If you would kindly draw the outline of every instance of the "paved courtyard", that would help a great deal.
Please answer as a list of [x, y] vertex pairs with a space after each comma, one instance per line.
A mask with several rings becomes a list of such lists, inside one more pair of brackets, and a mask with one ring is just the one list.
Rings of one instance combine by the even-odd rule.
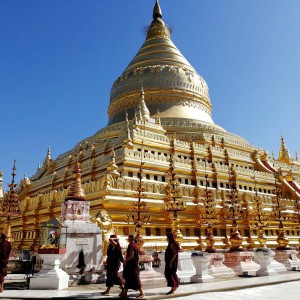
[[[212, 292], [191, 295], [189, 296], [181, 296], [175, 298], [177, 299], [184, 300], [233, 300], [231, 299], [240, 300], [238, 299], [247, 300], [300, 300], [300, 281], [294, 281], [292, 282], [262, 286], [250, 288], [245, 288], [237, 290], [228, 291]], [[166, 297], [161, 299], [167, 299]]]
[[[145, 294], [145, 299], [161, 299], [214, 300], [240, 299], [247, 300], [253, 299], [268, 300], [300, 300], [300, 272], [286, 272], [279, 275], [266, 277], [238, 277], [234, 279], [218, 281], [207, 283], [185, 284], [181, 285], [175, 295], [165, 295], [169, 288], [166, 287], [166, 283], [162, 282], [158, 285], [152, 285], [144, 286]], [[114, 287], [110, 296], [102, 296], [101, 292], [105, 290], [105, 284], [78, 285], [72, 286], [65, 290], [58, 291], [54, 290], [29, 290], [17, 285], [7, 282], [6, 289], [0, 295], [0, 299], [121, 299], [118, 297], [119, 289]], [[138, 293], [129, 291], [129, 299], [134, 299]]]

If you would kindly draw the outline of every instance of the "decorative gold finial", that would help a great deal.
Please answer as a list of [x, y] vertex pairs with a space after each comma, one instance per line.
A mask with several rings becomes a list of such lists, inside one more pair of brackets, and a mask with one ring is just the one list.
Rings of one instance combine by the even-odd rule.
[[51, 156], [50, 147], [49, 145], [47, 152], [46, 160], [47, 158], [47, 160], [51, 160]]
[[[128, 116], [127, 109], [126, 112], [125, 118], [126, 126], [126, 136], [127, 134], [125, 141], [124, 139], [124, 143], [123, 147], [125, 147], [131, 149], [133, 148], [133, 145], [131, 137], [129, 125]], [[136, 112], [135, 115], [135, 119], [134, 119], [136, 122]]]
[[281, 134], [281, 144], [279, 152], [279, 156], [277, 160], [277, 161], [282, 162], [288, 164], [290, 164], [290, 155], [288, 150], [286, 146], [285, 145], [285, 141], [283, 136]]
[[67, 196], [64, 201], [69, 200], [80, 200], [85, 201], [86, 199], [85, 195], [81, 182], [81, 171], [77, 157], [76, 156], [76, 160], [73, 171], [73, 181]]
[[120, 178], [120, 175], [118, 171], [118, 167], [115, 162], [115, 152], [113, 148], [112, 147], [111, 152], [112, 152], [111, 161], [108, 166], [107, 169], [113, 176], [118, 178], [119, 176]]
[[157, 115], [156, 120], [156, 124], [161, 125], [160, 112], [158, 108], [157, 111]]
[[8, 219], [13, 216], [17, 216], [20, 215], [21, 210], [20, 209], [20, 203], [18, 194], [16, 190], [17, 184], [15, 184], [16, 168], [16, 160], [14, 160], [14, 165], [12, 169], [12, 179], [11, 183], [8, 184], [9, 190], [9, 191], [4, 194], [4, 197], [2, 202], [0, 206], [1, 216], [6, 216]]
[[11, 173], [12, 177], [12, 180], [11, 185], [14, 186], [15, 186], [15, 182], [16, 170], [17, 170], [16, 167], [16, 160], [14, 160], [14, 166], [13, 164], [12, 175]]
[[273, 150], [272, 153], [272, 160], [275, 161], [275, 156]]
[[153, 19], [162, 18], [162, 13], [158, 0], [156, 0], [156, 1], [153, 11]]
[[43, 163], [43, 166], [47, 166], [47, 167], [49, 166], [51, 161], [52, 161], [50, 149], [50, 145], [48, 148], [46, 157]]
[[162, 13], [158, 0], [156, 0], [155, 5], [153, 11], [153, 20], [151, 24], [148, 29], [147, 34], [147, 39], [155, 37], [159, 37], [170, 38], [170, 32], [168, 28], [162, 19]]
[[145, 95], [144, 90], [142, 85], [141, 88], [141, 92], [140, 97], [141, 95], [139, 107], [140, 118], [145, 121], [146, 119], [147, 121], [150, 117], [150, 113], [146, 105], [144, 98], [145, 98], [144, 95]]

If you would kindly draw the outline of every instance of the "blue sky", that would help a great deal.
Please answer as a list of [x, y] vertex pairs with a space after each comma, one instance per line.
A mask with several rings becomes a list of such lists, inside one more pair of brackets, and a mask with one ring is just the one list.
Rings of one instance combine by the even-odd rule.
[[[34, 174], [38, 164], [42, 162], [50, 145], [53, 158], [70, 149], [80, 140], [91, 135], [106, 125], [110, 89], [115, 79], [119, 76], [136, 53], [144, 40], [143, 28], [151, 22], [154, 0], [0, 0], [0, 101], [1, 107], [0, 128], [0, 169], [4, 171], [4, 183], [10, 182], [13, 159], [17, 160], [17, 179]], [[278, 154], [281, 133], [284, 137], [292, 157], [297, 150], [300, 157], [299, 121], [300, 79], [300, 0], [209, 0], [160, 0], [164, 19], [173, 29], [172, 40], [187, 59], [204, 78], [209, 85], [214, 122], [230, 132], [240, 135], [254, 145]]]

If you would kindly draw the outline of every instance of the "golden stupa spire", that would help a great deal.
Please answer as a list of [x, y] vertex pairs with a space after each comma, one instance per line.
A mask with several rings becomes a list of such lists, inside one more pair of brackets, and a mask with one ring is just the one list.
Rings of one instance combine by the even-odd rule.
[[73, 181], [67, 196], [64, 201], [69, 200], [80, 200], [85, 201], [86, 199], [84, 191], [82, 186], [81, 179], [81, 171], [77, 157], [76, 156], [76, 160], [73, 171]]
[[112, 155], [111, 156], [111, 161], [110, 161], [108, 166], [107, 169], [112, 175], [118, 178], [119, 176], [120, 178], [120, 173], [118, 171], [118, 166], [116, 165], [115, 156], [115, 152], [113, 148], [111, 150]]
[[157, 110], [156, 123], [156, 124], [161, 125], [160, 112], [158, 108]]
[[286, 146], [285, 145], [285, 141], [283, 136], [281, 134], [281, 144], [279, 152], [279, 156], [277, 160], [278, 162], [282, 162], [288, 164], [290, 164], [290, 155], [288, 150]]
[[143, 120], [148, 120], [150, 117], [150, 113], [146, 105], [145, 100], [145, 95], [144, 90], [142, 85], [141, 89], [140, 98], [139, 110], [140, 116]]
[[129, 125], [128, 114], [126, 109], [125, 121], [126, 123], [126, 140], [125, 138], [123, 147], [129, 148], [132, 149], [133, 147], [130, 131]]
[[50, 145], [48, 148], [46, 157], [43, 163], [43, 166], [49, 166], [49, 165], [52, 160], [51, 156]]
[[20, 205], [19, 198], [18, 194], [16, 190], [17, 184], [15, 184], [16, 168], [16, 160], [14, 160], [14, 164], [12, 170], [12, 179], [11, 183], [8, 184], [9, 190], [8, 192], [4, 193], [3, 201], [2, 201], [0, 209], [2, 217], [3, 216], [5, 216], [9, 218], [13, 216], [18, 216], [20, 213]]
[[11, 173], [12, 177], [12, 181], [11, 184], [7, 185], [9, 186], [11, 191], [14, 190], [15, 186], [16, 187], [15, 181], [16, 171], [17, 170], [16, 167], [16, 160], [14, 160], [14, 164], [12, 170], [12, 175]]
[[157, 36], [166, 38], [170, 38], [170, 32], [168, 28], [162, 19], [162, 11], [159, 4], [158, 0], [156, 0], [153, 11], [153, 20], [148, 29], [147, 34], [147, 39]]
[[158, 0], [156, 0], [156, 1], [153, 11], [153, 19], [160, 18], [162, 18], [162, 13]]

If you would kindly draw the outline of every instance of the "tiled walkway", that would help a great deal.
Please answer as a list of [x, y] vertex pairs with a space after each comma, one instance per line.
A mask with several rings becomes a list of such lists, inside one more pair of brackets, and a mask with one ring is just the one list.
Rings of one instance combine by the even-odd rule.
[[[181, 285], [177, 291], [176, 295], [167, 296], [165, 293], [170, 289], [160, 284], [160, 287], [152, 286], [144, 287], [146, 296], [145, 299], [172, 299], [170, 298], [193, 300], [229, 300], [233, 299], [237, 300], [241, 299], [246, 300], [258, 299], [263, 300], [300, 300], [300, 272], [288, 272], [277, 276], [244, 278], [238, 277], [235, 279], [211, 282], [207, 283], [189, 284]], [[91, 285], [71, 287], [65, 290], [58, 291], [54, 290], [17, 290], [10, 287], [0, 294], [0, 299], [60, 299], [64, 298], [69, 299], [119, 299], [118, 294], [118, 288], [113, 288], [111, 296], [102, 296], [101, 293], [105, 288], [104, 284], [93, 284]], [[129, 294], [131, 300], [139, 293], [131, 292]]]

